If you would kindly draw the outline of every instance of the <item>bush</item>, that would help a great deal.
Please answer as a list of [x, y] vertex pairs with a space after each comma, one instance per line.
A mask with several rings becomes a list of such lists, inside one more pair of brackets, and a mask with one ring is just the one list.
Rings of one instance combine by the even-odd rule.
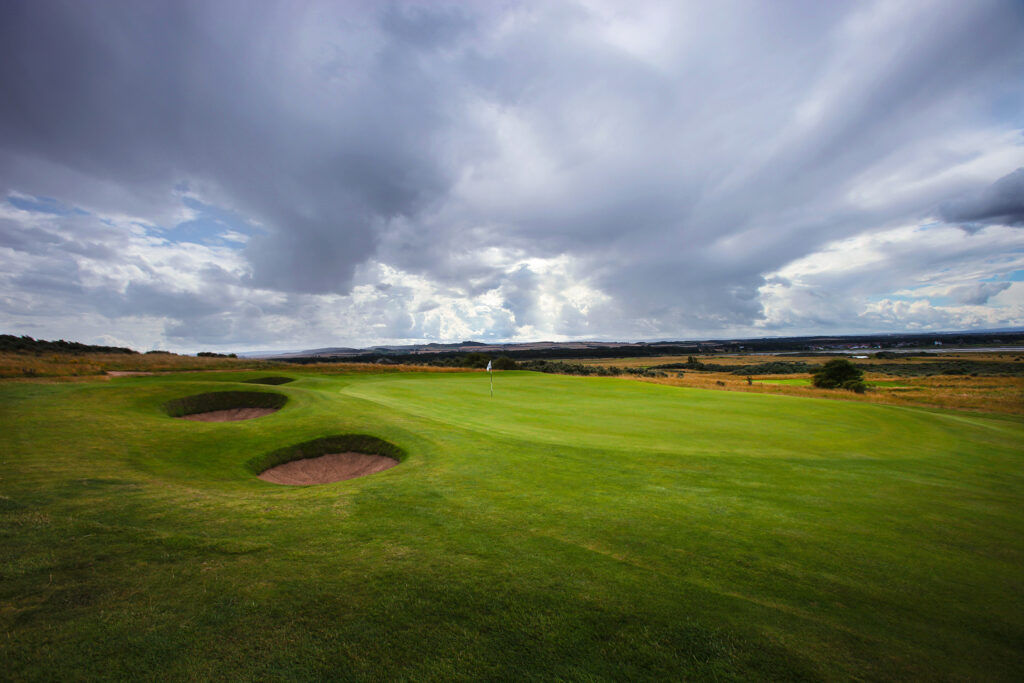
[[766, 375], [789, 374], [800, 374], [812, 372], [812, 366], [802, 362], [773, 361], [769, 362], [741, 366], [734, 368], [728, 368], [733, 374], [740, 375]]
[[461, 367], [480, 369], [485, 368], [490, 359], [486, 354], [478, 352], [474, 352], [464, 355], [460, 363]]
[[842, 383], [842, 388], [862, 395], [867, 389], [867, 385], [861, 380], [848, 380]]
[[499, 370], [515, 370], [518, 366], [516, 362], [507, 356], [500, 356], [492, 362], [492, 369]]
[[840, 359], [836, 358], [827, 362], [815, 372], [812, 381], [814, 387], [832, 389], [843, 387], [848, 388], [844, 385], [851, 382], [858, 382], [863, 384], [863, 372], [847, 359]]

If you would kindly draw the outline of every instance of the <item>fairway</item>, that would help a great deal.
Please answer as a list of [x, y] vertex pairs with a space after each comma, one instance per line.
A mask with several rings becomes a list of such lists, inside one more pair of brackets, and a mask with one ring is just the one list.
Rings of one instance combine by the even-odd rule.
[[[716, 679], [721, 680], [1019, 680], [1024, 672], [1024, 420], [1011, 418], [774, 395], [681, 388], [613, 378], [579, 378], [523, 372], [495, 373], [492, 399], [486, 373], [331, 375], [288, 371], [295, 381], [267, 387], [245, 381], [267, 377], [256, 371], [119, 378], [104, 382], [0, 384], [0, 659], [10, 679], [552, 680]], [[282, 486], [257, 479], [250, 461], [309, 440], [344, 434], [372, 435], [402, 449], [398, 465], [369, 476], [317, 486]], [[211, 391], [268, 391], [288, 398], [283, 408], [260, 418], [230, 422], [192, 422], [169, 417], [163, 405]]]

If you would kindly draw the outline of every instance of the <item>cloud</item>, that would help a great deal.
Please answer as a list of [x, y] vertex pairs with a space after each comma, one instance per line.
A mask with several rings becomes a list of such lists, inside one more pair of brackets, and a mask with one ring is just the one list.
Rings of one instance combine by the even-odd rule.
[[[1022, 145], [1017, 105], [1024, 100], [1024, 16], [1013, 3], [996, 0], [789, 4], [684, 2], [366, 3], [261, 3], [257, 10], [230, 2], [52, 1], [0, 6], [0, 197], [0, 260], [5, 269], [0, 325], [73, 337], [75, 324], [132, 339], [131, 325], [144, 329], [140, 343], [194, 347], [319, 346], [466, 338], [654, 338], [753, 333], [796, 326], [806, 330], [895, 326], [897, 318], [865, 315], [868, 304], [936, 278], [945, 263], [958, 274], [943, 285], [993, 311], [999, 298], [977, 282], [1006, 272], [1005, 254], [1021, 245], [994, 227], [1021, 225]], [[970, 226], [979, 239], [960, 230], [922, 229], [934, 221]]]
[[1004, 276], [1024, 268], [1024, 236], [1018, 230], [1004, 226], [989, 226], [969, 234], [953, 226], [932, 224], [900, 227], [830, 243], [817, 252], [792, 262], [770, 276], [760, 292], [766, 313], [758, 325], [767, 330], [899, 331], [904, 325], [930, 329], [964, 329], [979, 325], [1005, 327], [1024, 325], [1024, 308], [1019, 300], [1004, 301], [1000, 295], [1011, 288], [1011, 282], [979, 282], [993, 272]]
[[942, 210], [942, 218], [948, 222], [985, 223], [996, 223], [1017, 226], [1024, 226], [1024, 168], [1020, 168], [1001, 178], [989, 187], [945, 205]]
[[948, 295], [961, 304], [976, 306], [981, 306], [987, 303], [994, 296], [1010, 288], [1012, 283], [1008, 282], [1000, 282], [996, 283], [978, 283], [952, 288]]

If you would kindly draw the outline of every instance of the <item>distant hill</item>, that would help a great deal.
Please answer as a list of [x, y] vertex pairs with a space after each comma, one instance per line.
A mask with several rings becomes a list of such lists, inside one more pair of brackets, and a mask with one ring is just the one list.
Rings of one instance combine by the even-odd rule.
[[1024, 346], [1024, 329], [971, 332], [950, 332], [862, 335], [844, 335], [703, 340], [639, 342], [576, 341], [568, 342], [543, 341], [523, 343], [489, 343], [473, 341], [403, 345], [384, 345], [358, 349], [344, 347], [325, 348], [268, 356], [266, 357], [300, 363], [308, 363], [329, 361], [376, 362], [383, 360], [402, 362], [430, 362], [468, 353], [476, 353], [522, 359], [614, 358], [723, 353], [841, 353], [864, 349], [893, 349], [952, 346], [957, 347]]
[[46, 352], [85, 354], [92, 353], [119, 354], [137, 354], [138, 352], [129, 348], [83, 344], [78, 342], [71, 342], [63, 340], [52, 341], [38, 340], [28, 336], [0, 335], [0, 351], [31, 352], [41, 353]]

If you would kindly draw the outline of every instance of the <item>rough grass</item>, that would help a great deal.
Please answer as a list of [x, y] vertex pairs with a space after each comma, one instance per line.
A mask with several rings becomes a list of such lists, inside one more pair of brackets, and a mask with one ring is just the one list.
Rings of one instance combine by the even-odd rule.
[[[1021, 465], [1024, 424], [1020, 419], [759, 394], [671, 387], [627, 380], [496, 372], [492, 400], [485, 374], [320, 375], [304, 371], [277, 390], [290, 397], [286, 410], [245, 423], [192, 423], [166, 419], [160, 406], [178, 396], [235, 388], [261, 373], [187, 374], [72, 383], [0, 383], [0, 660], [7, 679], [236, 680], [1019, 680], [1024, 666], [1024, 470]], [[315, 487], [275, 487], [251, 476], [253, 454], [269, 453], [338, 433], [373, 434], [405, 451], [404, 465], [371, 477]]]
[[887, 375], [866, 373], [865, 378], [870, 388], [865, 394], [856, 394], [850, 391], [818, 389], [810, 385], [810, 377], [777, 376], [753, 377], [753, 385], [748, 385], [745, 377], [724, 373], [688, 372], [681, 376], [662, 378], [641, 378], [642, 381], [676, 386], [753, 393], [762, 393], [902, 406], [912, 406], [1015, 415], [1024, 415], [1024, 377], [982, 377], [940, 376], [892, 379]]
[[[753, 393], [770, 393], [794, 396], [835, 399], [871, 403], [1024, 415], [1024, 376], [929, 375], [927, 370], [922, 370], [915, 376], [894, 378], [890, 375], [871, 371], [874, 366], [883, 368], [893, 360], [869, 358], [855, 363], [868, 366], [865, 378], [870, 388], [864, 395], [847, 391], [817, 389], [809, 385], [811, 375], [751, 375], [754, 385], [748, 385], [745, 376], [724, 372], [707, 372], [687, 370], [664, 378], [638, 378], [644, 381], [679, 386]], [[1017, 352], [992, 352], [988, 353], [957, 353], [899, 359], [901, 364], [952, 367], [951, 361], [981, 363], [1004, 369], [1010, 365], [1018, 365], [1024, 373], [1024, 361], [1016, 361], [1024, 356]], [[688, 357], [677, 357], [622, 359], [593, 359], [578, 361], [590, 365], [618, 365], [624, 367], [640, 368], [675, 362], [684, 363]], [[737, 366], [778, 361], [780, 356], [738, 355], [701, 356], [697, 359], [724, 366]], [[820, 365], [827, 361], [826, 357], [785, 356], [784, 361]]]
[[156, 354], [93, 354], [0, 352], [0, 378], [62, 378], [103, 375], [107, 373], [157, 373], [191, 371], [228, 370], [232, 371], [261, 370], [289, 371], [302, 367], [307, 371], [357, 373], [363, 372], [380, 373], [407, 372], [441, 372], [460, 371], [456, 368], [435, 368], [411, 365], [407, 366], [388, 366], [372, 364], [322, 363], [300, 366], [279, 361], [239, 358], [219, 358], [188, 356], [164, 353]]
[[29, 377], [65, 377], [102, 375], [107, 372], [158, 372], [280, 367], [277, 363], [248, 359], [219, 358], [184, 356], [173, 354], [89, 354], [0, 352], [0, 378]]

